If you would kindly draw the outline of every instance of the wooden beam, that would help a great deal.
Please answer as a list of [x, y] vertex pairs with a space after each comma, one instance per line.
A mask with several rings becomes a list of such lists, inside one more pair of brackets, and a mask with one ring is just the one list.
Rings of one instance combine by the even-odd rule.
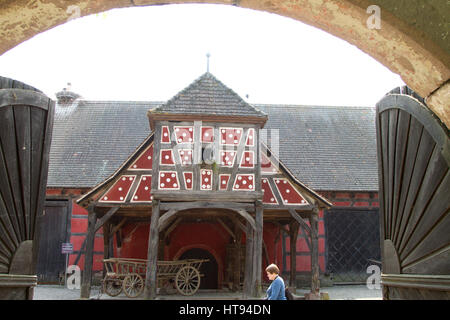
[[280, 241], [281, 237], [282, 230], [280, 227], [279, 229], [275, 239], [274, 250], [274, 260], [276, 265], [278, 265], [278, 257], [277, 253], [278, 251], [278, 242]]
[[179, 178], [179, 186], [180, 190], [186, 190], [186, 186], [184, 177], [183, 176], [183, 171], [181, 166], [182, 162], [179, 152], [183, 147], [176, 141], [176, 136], [174, 128], [174, 123], [172, 122], [168, 124], [169, 130], [169, 132], [172, 132], [173, 136], [170, 141], [170, 147], [166, 146], [167, 150], [172, 150], [173, 159], [176, 167], [171, 169], [175, 169]]
[[242, 124], [248, 124], [257, 125], [262, 128], [267, 120], [267, 117], [248, 116], [244, 118], [240, 116], [226, 115], [197, 114], [171, 114], [163, 113], [161, 114], [155, 113], [150, 110], [146, 113], [149, 119], [150, 127], [153, 130], [158, 122], [163, 121], [185, 121], [190, 122], [194, 121], [199, 120], [206, 122], [213, 122], [230, 123], [230, 126], [233, 122], [242, 127], [247, 127]]
[[156, 273], [157, 269], [157, 257], [158, 253], [159, 231], [159, 225], [158, 227], [160, 210], [158, 200], [154, 200], [153, 203], [148, 245], [147, 262], [146, 276], [144, 293], [146, 299], [150, 299], [152, 300], [156, 298], [157, 277]]
[[235, 161], [233, 165], [231, 173], [229, 182], [227, 188], [227, 192], [232, 192], [233, 186], [233, 183], [240, 168], [239, 169], [241, 159], [243, 154], [245, 150], [246, 141], [245, 140], [248, 135], [249, 128], [244, 128], [244, 130], [242, 136], [242, 142], [238, 145], [236, 150]]
[[217, 220], [222, 227], [228, 232], [233, 239], [235, 241], [236, 241], [236, 237], [235, 235], [230, 229], [222, 220], [223, 219], [217, 218]]
[[297, 240], [299, 228], [299, 223], [295, 220], [289, 224], [290, 240], [290, 276], [289, 287], [296, 289], [296, 271], [297, 267], [296, 262], [297, 244]]
[[266, 261], [266, 265], [269, 265], [270, 264], [268, 250], [265, 242], [263, 239], [263, 249]]
[[201, 177], [200, 174], [200, 165], [202, 161], [202, 150], [201, 135], [201, 131], [202, 121], [194, 121], [194, 146], [192, 151], [193, 153], [192, 157], [193, 165], [193, 171], [192, 169], [193, 175], [192, 188], [191, 192], [199, 192], [201, 183], [200, 182]]
[[[254, 132], [253, 143], [254, 147], [250, 147], [254, 152], [254, 158], [256, 162], [255, 165], [255, 190], [262, 190], [261, 183], [262, 183], [261, 168], [261, 163], [262, 159], [261, 154], [261, 142], [260, 138], [261, 136], [261, 132], [260, 128], [256, 127], [254, 128]], [[262, 197], [260, 200], [262, 201]]]
[[[158, 222], [158, 232], [160, 232], [166, 227], [170, 220], [172, 218], [180, 211], [173, 209], [166, 212], [166, 213], [159, 217]], [[158, 207], [159, 209], [159, 204]], [[153, 218], [153, 215], [152, 216]]]
[[105, 223], [106, 222], [118, 211], [119, 207], [113, 207], [104, 215], [99, 219], [97, 221], [95, 227], [95, 232], [97, 232]]
[[289, 210], [288, 210], [292, 217], [301, 225], [303, 229], [307, 231], [310, 236], [311, 234], [311, 229], [304, 220], [295, 210], [290, 208]]
[[[103, 258], [105, 259], [109, 259], [110, 257], [110, 251], [111, 235], [110, 230], [111, 232], [111, 225], [109, 222], [105, 222], [105, 224], [103, 226], [103, 241], [104, 245], [103, 252]], [[103, 266], [103, 271], [102, 278], [104, 279], [107, 271], [104, 265]]]
[[[236, 204], [242, 204], [246, 210], [253, 211], [253, 204], [255, 199], [259, 199], [259, 193], [254, 196], [248, 196], [248, 193], [253, 193], [255, 192], [241, 191], [237, 192], [233, 190], [230, 194], [226, 191], [217, 191], [213, 193], [210, 191], [200, 191], [191, 196], [187, 195], [188, 199], [178, 199], [177, 196], [178, 192], [183, 193], [188, 192], [191, 190], [173, 191], [156, 190], [157, 198], [160, 194], [159, 200], [164, 201], [161, 205], [167, 205], [179, 203], [193, 203], [197, 201], [216, 203], [225, 203], [230, 202]], [[270, 212], [285, 213], [289, 209], [293, 209], [300, 215], [309, 215], [316, 206], [309, 205], [291, 205], [287, 206], [281, 205], [264, 205], [265, 210], [269, 210]], [[136, 216], [146, 213], [150, 216], [148, 208], [151, 208], [151, 201], [144, 203], [122, 203], [116, 205], [121, 209], [133, 209], [138, 208], [141, 212], [138, 214], [133, 214]], [[95, 203], [96, 208], [110, 208], [112, 204], [108, 203]], [[119, 212], [121, 216], [132, 215], [122, 210]], [[214, 197], [217, 193], [219, 198]], [[212, 194], [215, 194], [212, 200]], [[232, 198], [234, 194], [236, 197]]]
[[236, 225], [241, 229], [241, 231], [245, 233], [246, 231], [246, 227], [237, 217], [233, 216], [231, 216], [231, 218]]
[[311, 285], [311, 294], [318, 296], [320, 288], [319, 275], [319, 263], [318, 240], [318, 212], [309, 218], [311, 227]]
[[254, 211], [254, 205], [249, 203], [229, 202], [222, 202], [200, 201], [189, 201], [187, 202], [161, 202], [160, 206], [160, 210], [172, 210], [170, 209], [182, 210], [200, 208], [208, 208], [229, 209], [242, 209], [248, 211]]
[[178, 225], [183, 219], [180, 217], [178, 217], [166, 230], [164, 233], [164, 239], [166, 239], [170, 234]]
[[159, 236], [158, 251], [157, 257], [157, 261], [160, 260], [164, 260], [165, 244], [165, 239], [163, 237]]
[[[240, 289], [241, 275], [241, 249], [242, 231], [240, 226], [236, 223], [235, 224], [234, 228], [235, 238], [235, 243], [234, 241], [235, 249], [235, 253], [233, 271], [233, 283], [232, 290], [235, 291], [239, 291]], [[239, 219], [236, 218], [232, 219], [234, 222], [239, 221], [237, 220]]]
[[116, 234], [116, 242], [117, 248], [121, 248], [122, 246], [122, 233], [120, 228], [117, 232], [116, 230], [115, 236]]
[[117, 231], [121, 229], [126, 222], [127, 220], [126, 216], [125, 218], [122, 219], [119, 223], [120, 224], [118, 224], [112, 228], [111, 232], [110, 237], [113, 237], [116, 233]]
[[[172, 209], [163, 214], [159, 219], [159, 230], [161, 231], [166, 227], [170, 220], [172, 218], [180, 211], [173, 209]], [[255, 220], [246, 210], [240, 209], [239, 210], [231, 209], [230, 211], [234, 212], [238, 214], [243, 217], [246, 221], [250, 223], [250, 226], [254, 229], [256, 229], [256, 225]], [[185, 212], [180, 215], [185, 216], [191, 215], [191, 212]], [[214, 212], [210, 212], [210, 214], [214, 214]]]
[[[254, 201], [262, 199], [263, 193], [259, 191], [217, 191], [213, 192], [209, 191], [182, 190], [170, 191], [154, 189], [154, 192], [152, 188], [152, 194], [155, 200], [168, 201], [216, 201], [221, 202], [225, 201], [240, 202], [249, 202], [253, 203]], [[152, 187], [153, 185], [153, 178], [152, 180]]]
[[82, 275], [82, 279], [80, 295], [80, 299], [89, 299], [90, 295], [91, 287], [92, 274], [93, 262], [93, 254], [95, 235], [96, 231], [95, 229], [97, 217], [95, 212], [92, 206], [88, 210], [88, 232], [86, 238], [86, 243], [85, 260], [84, 271]]
[[255, 287], [255, 291], [254, 293], [256, 297], [260, 296], [262, 292], [261, 282], [262, 274], [262, 253], [263, 231], [263, 208], [262, 201], [255, 201], [255, 223], [256, 227], [255, 232], [254, 247], [255, 245], [254, 254], [254, 275], [255, 281], [254, 283]]
[[240, 210], [234, 210], [240, 215], [249, 223], [253, 230], [256, 230], [256, 223], [252, 216], [247, 212], [244, 210], [238, 209]]
[[[152, 167], [152, 175], [151, 188], [152, 196], [159, 188], [159, 182], [160, 160], [161, 138], [162, 131], [160, 122], [159, 122], [154, 130], [153, 146]], [[183, 177], [179, 177], [180, 179]], [[155, 196], [154, 199], [156, 200]]]
[[279, 223], [275, 221], [271, 222], [278, 226], [280, 231], [281, 231], [287, 235], [289, 236], [289, 231], [286, 230], [284, 226]]
[[253, 254], [253, 231], [254, 229], [247, 220], [246, 235], [246, 246], [245, 269], [244, 278], [243, 299], [247, 299], [253, 295], [252, 277], [253, 271], [253, 260], [252, 262]]
[[[221, 139], [219, 138], [221, 134], [219, 130], [219, 124], [218, 124], [213, 127], [213, 131], [214, 137], [216, 137], [213, 142], [214, 157], [214, 161], [216, 165], [221, 163], [222, 157], [220, 151], [221, 151], [220, 144], [221, 143], [219, 143]], [[221, 188], [220, 187], [219, 171], [221, 171], [219, 167], [213, 167], [213, 182], [212, 189], [213, 191], [217, 191]]]

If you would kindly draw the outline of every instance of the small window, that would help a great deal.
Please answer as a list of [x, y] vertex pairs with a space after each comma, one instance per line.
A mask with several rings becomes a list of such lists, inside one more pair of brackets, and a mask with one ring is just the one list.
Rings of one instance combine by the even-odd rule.
[[202, 162], [206, 163], [207, 164], [213, 164], [215, 161], [215, 154], [214, 149], [212, 144], [209, 145], [205, 147], [202, 147]]

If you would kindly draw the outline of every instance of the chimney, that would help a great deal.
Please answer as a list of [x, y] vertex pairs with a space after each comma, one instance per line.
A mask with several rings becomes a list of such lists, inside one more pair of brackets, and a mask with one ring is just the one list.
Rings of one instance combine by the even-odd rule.
[[70, 90], [72, 86], [70, 82], [68, 84], [67, 82], [67, 87], [62, 89], [62, 91], [60, 91], [55, 94], [57, 99], [57, 103], [60, 105], [68, 105], [72, 104], [75, 100], [81, 97], [80, 95]]

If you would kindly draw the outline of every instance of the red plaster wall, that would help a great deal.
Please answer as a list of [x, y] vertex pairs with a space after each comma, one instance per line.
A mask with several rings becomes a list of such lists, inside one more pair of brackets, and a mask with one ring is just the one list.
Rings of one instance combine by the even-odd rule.
[[125, 225], [122, 231], [122, 246], [119, 248], [117, 248], [117, 242], [114, 243], [115, 255], [117, 257], [121, 257], [143, 259], [147, 258], [148, 243], [149, 229], [150, 223], [141, 223], [139, 224], [133, 224]]
[[186, 251], [192, 248], [199, 248], [204, 249], [211, 253], [216, 259], [218, 267], [218, 284], [221, 285], [223, 277], [223, 270], [225, 269], [226, 247], [232, 241], [231, 237], [221, 225], [216, 223], [203, 223], [192, 223], [180, 224], [172, 233], [170, 237], [170, 246], [166, 247], [165, 259], [170, 260], [174, 260], [178, 258]]

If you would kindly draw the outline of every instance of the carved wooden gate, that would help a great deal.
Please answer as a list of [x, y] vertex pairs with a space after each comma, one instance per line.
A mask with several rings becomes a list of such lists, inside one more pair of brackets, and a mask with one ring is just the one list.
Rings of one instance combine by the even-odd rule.
[[378, 149], [380, 204], [380, 232], [383, 264], [381, 281], [383, 286], [383, 299], [450, 299], [450, 217], [449, 213], [450, 201], [450, 148], [449, 131], [427, 107], [423, 100], [408, 88], [404, 87], [395, 89], [385, 96], [377, 105], [377, 139]]
[[54, 102], [34, 88], [15, 80], [0, 77], [0, 299], [28, 299], [32, 297], [31, 289], [36, 282], [37, 245], [35, 241], [39, 228], [39, 222], [43, 212], [45, 197], [48, 167], [48, 160], [53, 122]]

